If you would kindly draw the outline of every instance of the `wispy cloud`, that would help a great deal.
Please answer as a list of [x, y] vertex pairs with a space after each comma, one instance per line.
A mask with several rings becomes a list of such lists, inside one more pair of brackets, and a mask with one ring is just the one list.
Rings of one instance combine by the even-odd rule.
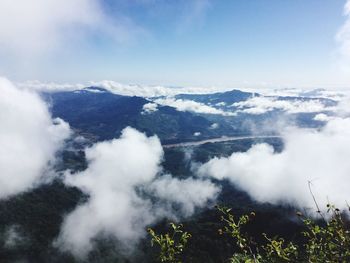
[[336, 40], [338, 44], [338, 56], [340, 65], [344, 71], [345, 70], [348, 74], [350, 71], [350, 0], [347, 0], [347, 1], [344, 7], [344, 15], [346, 16], [346, 20], [338, 32], [336, 36]]
[[26, 1], [10, 0], [4, 0], [0, 2], [0, 38], [1, 56], [7, 56], [9, 52], [12, 57], [19, 57], [21, 60], [24, 57], [33, 57], [50, 54], [58, 50], [70, 48], [75, 42], [79, 47], [79, 43], [92, 35], [102, 37], [104, 36], [109, 38], [113, 41], [125, 41], [131, 38], [142, 29], [135, 25], [130, 19], [117, 16], [112, 17], [106, 13], [100, 0], [77, 0], [73, 1], [67, 0], [30, 0]]
[[183, 7], [182, 10], [182, 15], [177, 26], [177, 29], [179, 33], [183, 33], [188, 31], [192, 28], [196, 26], [201, 25], [204, 21], [207, 12], [211, 5], [211, 1], [207, 0], [191, 0], [187, 1], [184, 1]]

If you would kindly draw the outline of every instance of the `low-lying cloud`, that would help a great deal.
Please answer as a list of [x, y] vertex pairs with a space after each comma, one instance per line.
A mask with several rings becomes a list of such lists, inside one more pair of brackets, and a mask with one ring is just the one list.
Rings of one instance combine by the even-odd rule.
[[276, 110], [280, 110], [284, 111], [288, 113], [305, 113], [320, 112], [328, 110], [334, 110], [334, 107], [327, 107], [322, 101], [314, 99], [312, 100], [304, 100], [303, 98], [286, 100], [280, 100], [277, 98], [272, 97], [256, 96], [244, 101], [234, 103], [232, 106], [238, 108], [237, 112], [239, 112], [258, 115], [261, 114]]
[[[173, 97], [180, 94], [209, 94], [228, 91], [232, 90], [232, 87], [198, 86], [178, 86], [174, 87], [157, 85], [153, 86], [149, 85], [136, 85], [120, 83], [115, 81], [107, 80], [102, 81], [93, 81], [82, 83], [63, 83], [32, 81], [22, 82], [17, 84], [19, 87], [40, 92], [48, 92], [71, 91], [85, 89], [90, 86], [100, 87], [105, 89], [114, 94], [129, 96], [136, 96], [148, 98], [161, 97]], [[276, 97], [280, 96], [316, 98], [322, 98], [331, 99], [337, 101], [341, 100], [346, 95], [350, 94], [349, 90], [342, 89], [341, 91], [320, 89], [303, 89], [291, 88], [287, 89], [283, 88], [269, 88], [256, 86], [255, 88], [248, 88], [243, 86], [239, 88], [239, 90], [258, 94], [270, 97]], [[216, 105], [217, 106], [224, 106], [223, 102]]]
[[254, 199], [260, 202], [268, 202], [273, 204], [284, 203], [292, 204], [301, 207], [315, 208], [308, 186], [308, 182], [312, 182], [312, 189], [321, 208], [325, 208], [328, 201], [336, 205], [340, 208], [346, 208], [346, 200], [349, 200], [349, 180], [350, 164], [349, 160], [350, 152], [350, 118], [336, 118], [331, 120], [320, 130], [314, 130], [295, 128], [287, 129], [282, 133], [285, 145], [282, 152], [275, 152], [272, 146], [264, 143], [253, 146], [246, 152], [233, 153], [230, 157], [215, 158], [204, 164], [198, 170], [198, 174], [205, 177], [212, 177], [220, 180], [227, 179], [233, 184], [245, 191]]
[[147, 103], [143, 105], [142, 112], [140, 113], [144, 114], [148, 114], [154, 112], [158, 110], [158, 104], [150, 102], [151, 103]]
[[25, 191], [33, 187], [38, 184], [45, 171], [47, 171], [50, 163], [54, 162], [55, 154], [61, 146], [70, 133], [69, 125], [63, 121], [59, 119], [52, 120], [46, 104], [37, 95], [27, 91], [20, 90], [7, 80], [0, 77], [0, 173], [0, 198], [5, 198]]
[[[160, 219], [166, 217], [176, 218], [180, 216], [187, 216], [193, 213], [196, 207], [202, 207], [217, 196], [219, 188], [207, 180], [195, 179], [188, 179], [182, 180], [173, 178], [169, 175], [161, 176], [162, 170], [160, 164], [163, 157], [163, 150], [158, 137], [147, 137], [133, 128], [126, 128], [119, 139], [98, 143], [86, 150], [86, 155], [89, 165], [85, 171], [74, 174], [67, 173], [65, 180], [66, 184], [77, 187], [90, 196], [88, 201], [78, 207], [65, 218], [61, 231], [56, 243], [62, 250], [69, 251], [79, 257], [84, 257], [93, 248], [95, 239], [101, 237], [110, 237], [118, 241], [126, 250], [131, 250], [140, 238], [144, 237], [146, 227]], [[175, 212], [172, 208], [175, 204], [180, 209]]]
[[155, 97], [163, 97], [174, 96], [180, 94], [208, 94], [220, 91], [220, 90], [225, 91], [230, 90], [230, 88], [206, 87], [177, 87], [159, 86], [141, 85], [123, 84], [115, 81], [107, 80], [102, 81], [92, 81], [84, 83], [57, 83], [51, 82], [47, 83], [38, 81], [28, 81], [17, 84], [24, 89], [34, 90], [40, 92], [50, 92], [69, 91], [80, 90], [90, 86], [100, 87], [105, 89], [115, 94], [129, 96], [136, 96], [148, 98]]
[[160, 99], [154, 100], [157, 104], [169, 106], [176, 108], [179, 111], [185, 111], [204, 114], [213, 114], [227, 116], [235, 116], [236, 114], [232, 112], [223, 111], [223, 110], [212, 107], [205, 104], [190, 100], [177, 99], [171, 98], [162, 98]]
[[[213, 199], [217, 196], [219, 189], [218, 187], [208, 180], [204, 180], [204, 181], [192, 178], [182, 179], [184, 180], [174, 178], [170, 175], [165, 175], [151, 183], [147, 190], [152, 193], [164, 203], [167, 203], [170, 207], [177, 204], [180, 210], [180, 214], [185, 216], [189, 216], [194, 213], [196, 208], [204, 206], [209, 201]], [[167, 210], [172, 211], [169, 207]]]

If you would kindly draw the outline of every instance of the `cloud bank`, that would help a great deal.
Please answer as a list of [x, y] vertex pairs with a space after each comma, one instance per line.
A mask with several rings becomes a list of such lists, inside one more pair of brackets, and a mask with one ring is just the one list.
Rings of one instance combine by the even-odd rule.
[[238, 108], [237, 112], [239, 112], [257, 115], [276, 110], [280, 110], [284, 111], [288, 113], [308, 113], [325, 111], [330, 110], [334, 110], [334, 107], [327, 107], [322, 101], [318, 100], [303, 100], [302, 98], [298, 99], [290, 100], [279, 100], [278, 98], [270, 97], [256, 96], [258, 97], [253, 97], [245, 101], [237, 102], [231, 105], [234, 107]]
[[205, 104], [190, 100], [176, 99], [168, 97], [169, 98], [156, 99], [155, 101], [157, 104], [164, 105], [176, 108], [179, 111], [186, 111], [205, 114], [214, 114], [226, 116], [235, 116], [236, 114], [232, 112], [223, 111], [223, 110], [212, 107]]
[[246, 152], [234, 153], [229, 158], [215, 158], [204, 164], [198, 170], [198, 174], [202, 176], [228, 180], [246, 192], [254, 199], [260, 202], [268, 202], [273, 204], [284, 203], [316, 209], [308, 188], [308, 181], [312, 181], [312, 188], [320, 206], [325, 208], [325, 204], [329, 201], [341, 208], [346, 208], [346, 200], [349, 200], [350, 174], [350, 164], [349, 160], [350, 152], [350, 118], [337, 118], [331, 120], [319, 131], [295, 128], [285, 131], [283, 137], [285, 146], [282, 152], [276, 152], [269, 144], [256, 144]]
[[[75, 174], [67, 173], [65, 183], [77, 187], [90, 196], [89, 200], [78, 207], [66, 217], [56, 244], [63, 250], [72, 252], [75, 256], [84, 257], [93, 248], [95, 239], [101, 237], [109, 237], [118, 241], [126, 250], [130, 251], [137, 241], [145, 235], [145, 228], [160, 219], [166, 217], [188, 216], [194, 212], [195, 208], [204, 206], [217, 195], [219, 188], [207, 180], [193, 179], [179, 180], [167, 175], [161, 176], [162, 169], [160, 165], [163, 157], [163, 151], [159, 139], [155, 137], [147, 137], [143, 134], [131, 128], [126, 128], [119, 139], [98, 143], [86, 150], [86, 155], [89, 165], [85, 171]], [[179, 208], [176, 213], [172, 206]]]
[[0, 77], [0, 172], [0, 198], [5, 198], [27, 190], [33, 187], [37, 184], [50, 163], [54, 161], [55, 153], [59, 149], [63, 142], [70, 135], [70, 130], [68, 124], [59, 119], [52, 120], [45, 103], [36, 95], [32, 93], [18, 89], [6, 79]]
[[178, 95], [179, 94], [208, 94], [220, 91], [220, 90], [225, 91], [230, 90], [230, 88], [206, 87], [179, 87], [157, 86], [141, 85], [123, 84], [115, 81], [106, 80], [102, 81], [92, 81], [85, 83], [78, 83], [74, 84], [70, 83], [63, 83], [63, 84], [51, 82], [47, 83], [38, 81], [29, 81], [23, 82], [16, 84], [20, 87], [24, 89], [33, 90], [39, 92], [50, 92], [69, 91], [80, 90], [90, 86], [100, 87], [105, 89], [115, 94], [129, 96], [136, 96], [148, 98], [155, 97], [160, 97], [165, 96], [165, 97]]

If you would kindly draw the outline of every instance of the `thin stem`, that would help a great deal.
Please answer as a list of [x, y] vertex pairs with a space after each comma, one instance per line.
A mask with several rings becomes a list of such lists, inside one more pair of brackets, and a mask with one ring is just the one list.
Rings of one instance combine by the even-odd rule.
[[324, 221], [327, 222], [321, 211], [314, 195], [311, 188], [312, 182], [310, 181], [308, 181], [308, 185], [309, 191], [312, 197], [317, 209], [317, 211], [321, 216]]

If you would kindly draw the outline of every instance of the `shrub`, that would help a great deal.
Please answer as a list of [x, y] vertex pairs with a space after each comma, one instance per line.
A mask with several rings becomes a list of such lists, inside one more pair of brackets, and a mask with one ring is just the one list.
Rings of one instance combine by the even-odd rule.
[[[243, 230], [255, 217], [254, 211], [248, 215], [243, 215], [236, 218], [232, 213], [231, 209], [222, 207], [218, 208], [224, 226], [218, 230], [219, 234], [230, 236], [237, 251], [227, 260], [232, 263], [254, 263], [287, 262], [308, 262], [312, 263], [323, 262], [350, 262], [350, 229], [344, 213], [332, 205], [327, 205], [327, 210], [325, 215], [321, 214], [318, 208], [318, 212], [322, 217], [324, 221], [320, 222], [304, 216], [299, 211], [297, 214], [301, 221], [305, 229], [302, 233], [304, 240], [301, 244], [296, 244], [292, 242], [288, 242], [279, 236], [269, 237], [264, 233], [260, 233], [264, 238], [263, 244], [257, 244], [249, 234]], [[181, 256], [191, 235], [182, 230], [182, 225], [176, 225], [171, 223], [172, 232], [164, 235], [158, 235], [151, 229], [148, 230], [152, 238], [152, 245], [158, 245], [160, 249], [160, 253], [159, 258], [160, 262], [181, 263]]]
[[161, 234], [156, 234], [155, 231], [150, 228], [149, 227], [148, 231], [151, 236], [151, 242], [152, 246], [157, 245], [159, 246], [160, 250], [159, 258], [160, 262], [178, 263], [182, 263], [180, 257], [187, 243], [191, 236], [188, 232], [183, 231], [182, 225], [177, 225], [173, 223], [170, 224], [172, 231], [163, 235]]

